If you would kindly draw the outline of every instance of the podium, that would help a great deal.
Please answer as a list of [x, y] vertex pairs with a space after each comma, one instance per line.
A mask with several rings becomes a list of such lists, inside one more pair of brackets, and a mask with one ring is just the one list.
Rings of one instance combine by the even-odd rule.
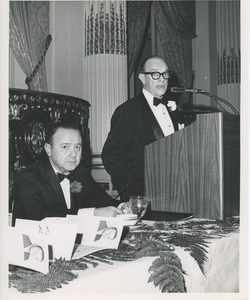
[[226, 217], [235, 215], [239, 215], [240, 185], [240, 116], [225, 114], [218, 112], [219, 113], [198, 114], [195, 122], [181, 130], [180, 130], [145, 147], [145, 193], [151, 202], [151, 211], [159, 211], [183, 213], [193, 213], [195, 217], [222, 220]]

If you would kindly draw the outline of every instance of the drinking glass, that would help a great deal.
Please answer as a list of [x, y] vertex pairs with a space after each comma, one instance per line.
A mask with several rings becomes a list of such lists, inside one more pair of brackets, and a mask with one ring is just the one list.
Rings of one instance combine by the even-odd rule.
[[141, 218], [145, 215], [147, 208], [148, 204], [148, 200], [146, 196], [138, 195], [134, 196], [130, 196], [129, 200], [129, 204], [133, 214], [137, 214], [138, 218], [138, 222], [136, 223], [141, 223]]

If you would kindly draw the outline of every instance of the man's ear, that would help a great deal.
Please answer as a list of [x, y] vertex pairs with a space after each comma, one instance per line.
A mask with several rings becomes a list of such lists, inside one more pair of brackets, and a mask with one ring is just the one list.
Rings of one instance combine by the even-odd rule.
[[138, 76], [144, 86], [145, 82], [145, 74], [139, 73], [139, 75]]
[[51, 145], [47, 143], [45, 143], [44, 148], [46, 152], [49, 157], [51, 156]]

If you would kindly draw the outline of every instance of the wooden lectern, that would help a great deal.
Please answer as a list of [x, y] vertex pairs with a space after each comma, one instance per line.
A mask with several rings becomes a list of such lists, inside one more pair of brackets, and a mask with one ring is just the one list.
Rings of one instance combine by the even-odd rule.
[[196, 121], [185, 128], [155, 142], [145, 147], [145, 178], [146, 194], [151, 202], [151, 210], [158, 211], [186, 213], [193, 213], [196, 217], [222, 220], [226, 217], [235, 215], [239, 215], [240, 183], [240, 116], [226, 114], [220, 113], [213, 113], [197, 115]]

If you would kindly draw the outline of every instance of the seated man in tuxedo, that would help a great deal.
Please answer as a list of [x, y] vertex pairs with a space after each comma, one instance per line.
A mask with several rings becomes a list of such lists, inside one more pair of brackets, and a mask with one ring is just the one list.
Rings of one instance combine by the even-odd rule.
[[90, 175], [89, 170], [80, 163], [82, 151], [82, 139], [80, 131], [74, 124], [53, 123], [48, 130], [46, 136], [45, 149], [47, 156], [37, 164], [21, 171], [16, 175], [13, 191], [14, 206], [13, 209], [13, 225], [16, 218], [35, 220], [41, 220], [47, 217], [64, 217], [68, 214], [85, 214], [99, 216], [115, 216], [124, 212], [118, 206], [122, 208], [127, 205], [113, 199], [102, 189], [97, 184]]
[[176, 103], [173, 101], [168, 101], [163, 97], [167, 90], [168, 86], [168, 81], [171, 75], [169, 68], [166, 62], [162, 57], [156, 56], [152, 56], [142, 62], [139, 78], [143, 86], [142, 92], [137, 96], [129, 100], [118, 106], [113, 115], [111, 121], [111, 128], [103, 148], [102, 155], [102, 159], [106, 170], [111, 176], [112, 183], [117, 189], [120, 196], [123, 201], [128, 199], [130, 195], [144, 195], [144, 147], [149, 144], [159, 139], [172, 134], [184, 126], [182, 117], [176, 108]]

